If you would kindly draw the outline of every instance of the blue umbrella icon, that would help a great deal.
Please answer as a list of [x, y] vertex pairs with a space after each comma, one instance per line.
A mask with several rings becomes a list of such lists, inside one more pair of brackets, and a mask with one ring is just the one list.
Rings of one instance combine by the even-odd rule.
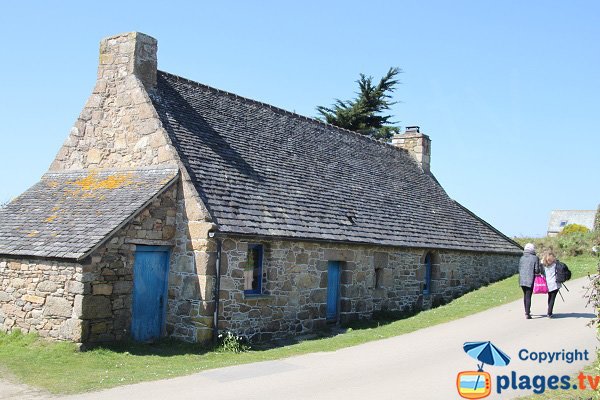
[[510, 357], [503, 352], [489, 341], [483, 342], [468, 342], [464, 343], [463, 348], [466, 353], [473, 358], [481, 362], [478, 366], [479, 371], [483, 371], [483, 365], [486, 364], [496, 366], [507, 366], [510, 362]]
[[[483, 371], [483, 365], [486, 364], [496, 366], [507, 366], [510, 362], [510, 357], [503, 352], [489, 341], [483, 342], [466, 342], [463, 346], [464, 351], [470, 356], [481, 362], [481, 365], [478, 365], [478, 371]], [[478, 384], [480, 376], [478, 376], [474, 387], [476, 388]]]

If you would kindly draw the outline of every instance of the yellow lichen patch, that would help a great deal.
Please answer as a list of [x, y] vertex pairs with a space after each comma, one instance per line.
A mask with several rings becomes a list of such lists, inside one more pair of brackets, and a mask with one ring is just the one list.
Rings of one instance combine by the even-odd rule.
[[78, 188], [74, 190], [66, 190], [66, 192], [72, 195], [81, 194], [82, 197], [87, 198], [94, 197], [93, 191], [103, 189], [107, 189], [109, 190], [116, 189], [130, 185], [134, 183], [132, 179], [132, 174], [127, 173], [119, 174], [112, 174], [105, 177], [98, 177], [98, 173], [96, 171], [91, 171], [86, 177], [67, 183]]
[[52, 208], [51, 211], [54, 212], [60, 210], [60, 207], [58, 206], [56, 206]]
[[45, 219], [45, 222], [49, 222], [48, 223], [52, 222], [57, 218], [59, 217], [55, 214], [54, 214]]
[[59, 182], [53, 180], [51, 181], [46, 182], [46, 185], [51, 188], [57, 188], [55, 187], [59, 186]]
[[30, 231], [27, 235], [27, 237], [35, 237], [39, 235], [39, 231], [35, 230]]

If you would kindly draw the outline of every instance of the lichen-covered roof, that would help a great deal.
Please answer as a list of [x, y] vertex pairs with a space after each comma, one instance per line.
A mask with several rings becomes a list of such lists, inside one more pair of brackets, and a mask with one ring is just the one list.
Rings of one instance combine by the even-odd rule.
[[451, 199], [431, 175], [424, 173], [406, 151], [327, 124], [159, 71], [157, 89], [151, 93], [152, 100], [164, 126], [220, 231], [224, 233], [363, 243], [408, 247], [439, 248], [498, 253], [521, 253], [521, 247]]
[[45, 174], [41, 180], [6, 206], [0, 209], [0, 255], [35, 256], [53, 258], [81, 259], [146, 205], [175, 179], [178, 173], [177, 169], [162, 168], [158, 169], [83, 171], [54, 172]]

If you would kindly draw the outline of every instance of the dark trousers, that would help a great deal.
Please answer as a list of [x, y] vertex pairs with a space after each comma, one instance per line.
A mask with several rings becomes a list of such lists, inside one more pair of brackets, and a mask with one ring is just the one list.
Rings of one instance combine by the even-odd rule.
[[531, 300], [533, 292], [533, 288], [531, 287], [521, 286], [524, 296], [524, 303], [525, 313], [526, 315], [530, 315], [531, 304]]
[[551, 291], [548, 294], [548, 315], [552, 315], [553, 313], [553, 309], [555, 301], [556, 298], [558, 293], [558, 288], [557, 290]]

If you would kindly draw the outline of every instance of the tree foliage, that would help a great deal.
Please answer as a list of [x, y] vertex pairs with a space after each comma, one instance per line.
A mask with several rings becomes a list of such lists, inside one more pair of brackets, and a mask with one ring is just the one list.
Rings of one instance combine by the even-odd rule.
[[600, 232], [600, 205], [599, 203], [595, 217], [594, 226], [594, 230], [598, 232]]
[[375, 85], [371, 76], [368, 77], [361, 73], [358, 80], [359, 90], [357, 97], [351, 100], [345, 100], [336, 99], [334, 104], [330, 107], [318, 106], [317, 110], [320, 114], [319, 119], [336, 126], [354, 131], [366, 136], [385, 141], [391, 138], [394, 134], [399, 132], [399, 128], [390, 120], [393, 116], [384, 114], [396, 103], [391, 101], [392, 95], [400, 81], [396, 78], [401, 72], [400, 68], [394, 67], [389, 69], [386, 75], [380, 79], [379, 83]]

